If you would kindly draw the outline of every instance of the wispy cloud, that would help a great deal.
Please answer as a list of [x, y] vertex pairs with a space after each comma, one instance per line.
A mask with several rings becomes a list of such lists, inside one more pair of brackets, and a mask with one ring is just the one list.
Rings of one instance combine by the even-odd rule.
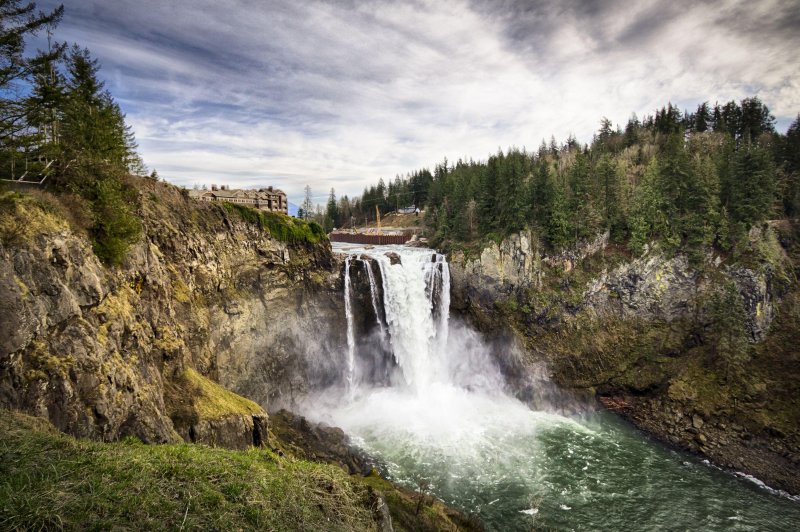
[[691, 107], [704, 100], [721, 101], [757, 94], [777, 114], [784, 128], [800, 109], [800, 65], [794, 57], [800, 43], [800, 7], [791, 2], [632, 2], [418, 0], [413, 2], [342, 2], [154, 1], [66, 0], [66, 17], [56, 36], [88, 46], [103, 64], [102, 76], [129, 116], [146, 162], [164, 177], [178, 184], [225, 182], [235, 186], [278, 185], [297, 201], [307, 183], [320, 195], [335, 187], [338, 193], [358, 194], [366, 184], [442, 160], [483, 156], [510, 145], [534, 147], [551, 135], [563, 140], [571, 133], [588, 141], [603, 116], [623, 124], [632, 111], [642, 115], [669, 101]]

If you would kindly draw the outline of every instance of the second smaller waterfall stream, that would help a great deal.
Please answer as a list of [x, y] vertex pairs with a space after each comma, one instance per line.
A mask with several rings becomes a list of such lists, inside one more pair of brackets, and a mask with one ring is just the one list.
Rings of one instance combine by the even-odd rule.
[[376, 323], [379, 329], [381, 341], [384, 342], [386, 339], [386, 334], [384, 326], [381, 320], [380, 315], [377, 287], [375, 278], [370, 261], [362, 261], [362, 262], [367, 273], [370, 285], [370, 293], [373, 309], [376, 319]]
[[345, 308], [347, 327], [347, 344], [348, 348], [347, 361], [347, 371], [346, 376], [348, 391], [352, 396], [354, 390], [355, 356], [355, 344], [351, 289], [350, 270], [351, 258], [347, 257], [345, 263], [345, 277], [344, 281], [345, 285], [344, 290]]

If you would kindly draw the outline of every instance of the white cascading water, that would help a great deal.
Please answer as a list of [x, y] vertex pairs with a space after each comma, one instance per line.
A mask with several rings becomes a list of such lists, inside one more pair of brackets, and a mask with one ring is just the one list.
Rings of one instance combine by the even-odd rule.
[[[542, 410], [533, 410], [505, 392], [503, 379], [494, 361], [493, 351], [474, 330], [449, 317], [450, 272], [445, 257], [430, 250], [380, 246], [363, 250], [337, 245], [333, 248], [346, 252], [344, 292], [347, 321], [347, 357], [346, 390], [332, 389], [311, 398], [303, 410], [310, 418], [340, 427], [378, 463], [383, 475], [411, 488], [424, 490], [483, 520], [487, 530], [571, 529], [688, 528], [719, 529], [732, 522], [744, 529], [795, 529], [787, 524], [800, 517], [800, 510], [757, 492], [693, 459], [653, 445], [629, 427], [605, 415], [571, 418]], [[387, 324], [385, 331], [396, 367], [390, 380], [356, 378], [375, 374], [358, 366], [385, 355], [385, 345], [371, 345], [367, 336], [356, 346], [350, 264], [364, 254], [377, 261], [382, 279], [383, 301], [378, 296], [376, 279], [368, 273], [374, 313], [382, 302]], [[397, 253], [401, 262], [394, 264], [386, 252]]]
[[355, 348], [354, 319], [352, 310], [351, 293], [350, 268], [351, 258], [348, 256], [345, 261], [344, 295], [345, 303], [345, 310], [347, 326], [347, 345], [348, 347], [346, 380], [348, 393], [352, 396], [355, 390]]
[[[425, 253], [404, 253], [399, 264], [391, 265], [391, 259], [383, 254], [376, 254], [375, 259], [381, 263], [386, 288], [384, 292], [384, 308], [389, 329], [391, 346], [395, 359], [403, 374], [406, 384], [418, 391], [426, 388], [434, 380], [442, 377], [440, 341], [447, 336], [448, 320], [434, 320], [434, 305], [443, 306], [441, 295], [447, 291], [449, 297], [449, 284], [443, 287], [445, 276], [441, 273], [448, 268], [443, 256], [429, 252]], [[440, 300], [434, 301], [434, 287], [437, 283], [443, 286], [439, 292]]]
[[379, 307], [378, 294], [375, 277], [371, 266], [371, 262], [367, 260], [361, 260], [367, 273], [370, 286], [370, 290], [372, 305], [379, 331], [380, 337], [382, 342], [386, 342], [386, 333], [382, 320], [381, 322]]
[[[401, 369], [406, 384], [416, 390], [425, 389], [435, 378], [442, 378], [441, 352], [447, 342], [449, 323], [449, 270], [445, 257], [431, 251], [425, 252], [403, 253], [399, 264], [391, 264], [391, 259], [384, 253], [365, 250], [358, 254], [368, 256], [378, 263], [381, 272], [383, 292], [383, 306], [388, 328], [390, 345], [395, 361]], [[350, 264], [356, 255], [348, 255], [345, 261], [345, 309], [347, 317], [348, 367], [348, 389], [352, 391], [354, 387], [355, 340], [351, 302], [352, 283], [350, 279]], [[386, 337], [380, 317], [377, 285], [368, 260], [364, 262], [369, 281], [373, 307], [382, 340]], [[435, 315], [434, 308], [438, 309], [438, 320]]]
[[450, 296], [450, 277], [449, 266], [444, 255], [437, 253], [437, 264], [440, 269], [441, 289], [439, 307], [439, 331], [438, 346], [439, 350], [443, 350], [447, 348], [449, 332], [449, 318]]

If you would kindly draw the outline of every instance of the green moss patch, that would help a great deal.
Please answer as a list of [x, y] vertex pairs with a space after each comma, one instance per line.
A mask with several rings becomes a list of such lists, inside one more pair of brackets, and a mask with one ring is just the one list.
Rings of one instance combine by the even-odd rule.
[[68, 225], [65, 220], [52, 212], [41, 202], [29, 196], [9, 191], [0, 191], [0, 241], [3, 245], [12, 247], [31, 242], [34, 236], [39, 234], [54, 233], [67, 229]]
[[212, 420], [221, 418], [231, 414], [248, 415], [263, 414], [263, 410], [259, 405], [252, 401], [227, 390], [218, 384], [203, 376], [193, 369], [187, 368], [179, 380], [187, 392], [187, 396], [194, 399], [194, 407], [200, 419]]
[[272, 237], [281, 242], [314, 244], [327, 239], [324, 229], [318, 224], [314, 222], [308, 222], [277, 213], [267, 212], [241, 205], [224, 202], [223, 206], [228, 212], [237, 214], [243, 220], [269, 232]]
[[480, 530], [484, 529], [477, 520], [468, 518], [446, 506], [439, 500], [429, 495], [401, 488], [380, 477], [377, 471], [373, 470], [370, 475], [359, 480], [382, 494], [385, 498], [392, 520], [393, 528], [398, 531], [406, 531]]

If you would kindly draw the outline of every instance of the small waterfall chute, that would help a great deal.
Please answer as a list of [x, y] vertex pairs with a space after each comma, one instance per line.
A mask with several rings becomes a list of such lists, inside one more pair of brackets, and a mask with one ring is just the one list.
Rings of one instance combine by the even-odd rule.
[[352, 302], [350, 272], [351, 257], [348, 255], [345, 260], [344, 288], [345, 310], [347, 326], [347, 366], [345, 375], [348, 393], [352, 397], [355, 391], [355, 342], [354, 319], [352, 308]]
[[386, 340], [386, 333], [379, 309], [378, 293], [376, 280], [372, 270], [371, 261], [369, 260], [362, 259], [368, 278], [370, 286], [370, 294], [373, 308], [382, 344], [385, 344]]

